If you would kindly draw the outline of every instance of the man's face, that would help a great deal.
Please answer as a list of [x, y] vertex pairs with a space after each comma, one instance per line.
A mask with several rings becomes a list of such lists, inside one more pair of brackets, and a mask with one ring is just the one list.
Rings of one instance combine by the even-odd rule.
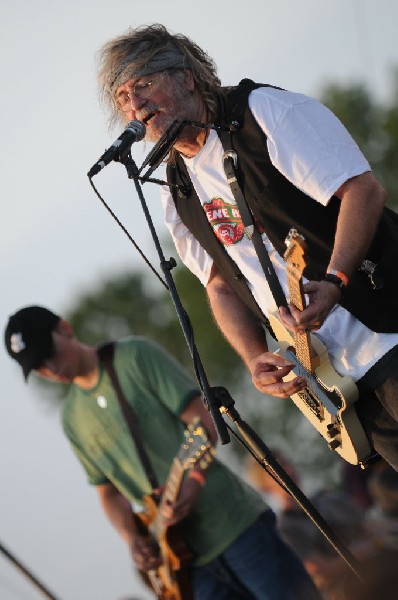
[[55, 329], [52, 333], [54, 352], [52, 357], [43, 361], [43, 364], [36, 371], [40, 376], [50, 380], [65, 383], [70, 383], [79, 373], [79, 355], [73, 338], [68, 335], [62, 330]]
[[115, 97], [116, 106], [119, 106], [125, 123], [131, 120], [140, 120], [146, 124], [146, 141], [157, 142], [174, 120], [195, 119], [197, 115], [197, 103], [193, 93], [193, 81], [190, 71], [179, 71], [172, 73], [165, 71], [152, 75], [128, 80], [116, 90]]

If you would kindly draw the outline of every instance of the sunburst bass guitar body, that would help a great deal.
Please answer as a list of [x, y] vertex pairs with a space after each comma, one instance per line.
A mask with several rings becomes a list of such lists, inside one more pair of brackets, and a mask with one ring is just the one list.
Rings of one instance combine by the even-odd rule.
[[[190, 580], [189, 565], [194, 557], [183, 539], [180, 522], [168, 528], [159, 509], [158, 499], [152, 495], [143, 497], [143, 511], [134, 514], [138, 527], [143, 534], [150, 534], [158, 544], [163, 563], [156, 569], [146, 572], [140, 571], [141, 577], [152, 589], [159, 600], [193, 600], [193, 594]], [[178, 496], [182, 484], [184, 473], [200, 461], [202, 466], [207, 467], [213, 459], [215, 451], [208, 439], [205, 429], [198, 420], [194, 420], [187, 428], [185, 432], [185, 440], [174, 460], [167, 479], [162, 496], [164, 500], [174, 503]]]

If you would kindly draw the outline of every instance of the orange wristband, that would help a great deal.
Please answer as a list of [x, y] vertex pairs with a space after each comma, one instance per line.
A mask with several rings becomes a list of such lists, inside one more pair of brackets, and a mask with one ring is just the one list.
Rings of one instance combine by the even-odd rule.
[[345, 287], [348, 285], [349, 281], [349, 280], [348, 276], [344, 273], [343, 272], [332, 269], [328, 269], [326, 274], [330, 274], [334, 275], [340, 279]]
[[202, 486], [204, 486], [206, 481], [206, 479], [204, 475], [200, 472], [196, 470], [191, 469], [188, 476], [189, 478], [194, 479]]

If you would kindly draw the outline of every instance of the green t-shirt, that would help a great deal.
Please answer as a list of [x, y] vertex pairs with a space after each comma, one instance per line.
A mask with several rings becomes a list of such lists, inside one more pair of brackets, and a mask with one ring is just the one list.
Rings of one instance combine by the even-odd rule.
[[[114, 366], [125, 397], [135, 413], [144, 446], [160, 484], [165, 483], [173, 460], [184, 440], [185, 424], [178, 418], [190, 401], [200, 393], [189, 376], [175, 360], [159, 346], [146, 338], [130, 337], [115, 343]], [[151, 493], [151, 488], [141, 463], [108, 375], [101, 367], [98, 385], [90, 390], [84, 390], [75, 385], [71, 385], [62, 415], [63, 428], [86, 472], [90, 483], [95, 486], [111, 482], [121, 493], [132, 501], [140, 502], [143, 496]], [[218, 555], [252, 524], [266, 508], [261, 496], [216, 459], [209, 469], [206, 484], [199, 496], [193, 512], [184, 520], [183, 529], [184, 537], [196, 556], [195, 564], [205, 564]]]

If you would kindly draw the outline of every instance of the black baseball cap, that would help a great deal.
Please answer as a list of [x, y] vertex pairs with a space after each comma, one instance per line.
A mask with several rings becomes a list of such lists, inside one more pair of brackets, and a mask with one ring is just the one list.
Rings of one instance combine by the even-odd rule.
[[40, 367], [44, 361], [52, 356], [54, 352], [52, 332], [59, 321], [60, 317], [51, 311], [41, 306], [28, 306], [20, 310], [10, 317], [5, 332], [5, 345], [10, 356], [18, 362], [22, 368], [25, 379], [26, 380], [31, 371]]

